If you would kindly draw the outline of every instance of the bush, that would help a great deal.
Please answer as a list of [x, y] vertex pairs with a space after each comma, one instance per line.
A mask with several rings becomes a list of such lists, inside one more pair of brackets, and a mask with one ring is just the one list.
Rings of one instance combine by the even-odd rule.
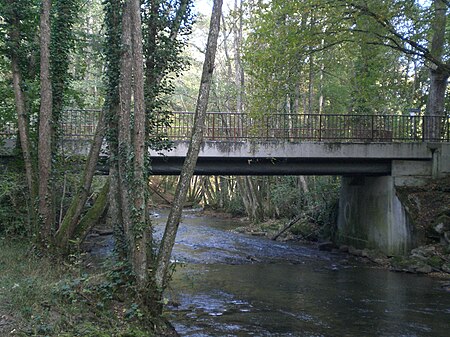
[[283, 177], [272, 189], [271, 197], [273, 205], [275, 206], [276, 212], [279, 217], [288, 218], [293, 218], [298, 214], [299, 210], [303, 209], [305, 202], [304, 196], [302, 191], [296, 182], [296, 177]]
[[29, 223], [27, 215], [28, 213], [27, 194], [26, 178], [21, 174], [7, 171], [0, 176], [0, 235], [19, 237], [29, 236]]

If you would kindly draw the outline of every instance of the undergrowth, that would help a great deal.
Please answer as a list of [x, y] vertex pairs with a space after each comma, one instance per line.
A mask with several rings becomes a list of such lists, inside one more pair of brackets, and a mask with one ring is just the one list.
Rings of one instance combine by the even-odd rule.
[[57, 261], [47, 257], [39, 257], [29, 250], [26, 243], [0, 238], [0, 336], [101, 336], [159, 336], [166, 335], [167, 325], [163, 319], [153, 317], [149, 311], [135, 301], [137, 297], [125, 265], [108, 260], [102, 267], [87, 269], [78, 261], [67, 262]]

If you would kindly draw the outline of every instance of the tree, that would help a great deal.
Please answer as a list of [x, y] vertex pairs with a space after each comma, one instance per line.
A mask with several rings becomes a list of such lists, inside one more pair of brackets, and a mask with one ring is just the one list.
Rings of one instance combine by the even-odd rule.
[[[302, 97], [304, 111], [366, 113], [399, 114], [427, 100], [425, 112], [428, 123], [425, 127], [425, 139], [433, 140], [440, 137], [440, 124], [444, 118], [445, 92], [448, 75], [448, 56], [445, 49], [447, 2], [438, 0], [427, 3], [403, 0], [369, 1], [346, 0], [332, 1], [299, 1], [285, 2], [273, 0], [268, 2], [257, 2], [254, 6], [247, 27], [249, 33], [244, 50], [244, 56], [250, 89], [249, 102], [255, 114], [269, 106], [271, 111], [296, 111], [296, 100]], [[419, 76], [426, 67], [428, 68], [430, 81], [428, 86]], [[429, 87], [428, 94], [418, 89]], [[275, 59], [280, 54], [284, 55], [283, 60]]]
[[50, 192], [50, 184], [52, 165], [52, 92], [50, 73], [50, 18], [51, 0], [43, 0], [41, 12], [40, 33], [40, 82], [41, 88], [40, 92], [41, 100], [40, 104], [39, 125], [38, 159], [39, 185], [39, 200], [38, 209], [42, 224], [41, 237], [44, 242], [48, 242], [50, 239], [54, 219], [54, 215], [51, 203], [52, 199]]
[[[76, 230], [87, 200], [104, 132], [103, 121], [101, 117], [95, 143], [87, 162], [85, 172], [82, 176], [78, 193], [59, 227], [55, 215], [57, 196], [54, 186], [59, 177], [60, 172], [54, 163], [61, 162], [61, 157], [57, 144], [61, 134], [61, 114], [66, 99], [71, 77], [68, 72], [70, 64], [70, 54], [73, 50], [75, 37], [72, 30], [77, 18], [78, 0], [60, 0], [51, 7], [51, 1], [43, 1], [40, 19], [39, 42], [40, 48], [30, 48], [30, 41], [35, 41], [35, 26], [39, 21], [35, 19], [38, 15], [37, 7], [30, 6], [24, 13], [22, 0], [10, 0], [1, 10], [8, 24], [6, 29], [9, 35], [6, 53], [10, 57], [21, 146], [29, 192], [29, 209], [35, 232], [30, 234], [40, 238], [44, 247], [57, 246], [67, 251], [69, 242], [77, 232]], [[38, 74], [39, 78], [38, 84], [40, 88], [39, 97], [33, 97], [33, 87]], [[37, 63], [34, 59], [34, 49], [40, 49], [41, 62]], [[38, 120], [38, 135], [34, 136], [29, 132], [35, 128], [33, 120]], [[34, 99], [39, 103], [39, 112], [34, 109]], [[40, 64], [39, 72], [35, 64]], [[88, 218], [94, 219], [91, 213]]]
[[[428, 8], [419, 3], [408, 1], [395, 1], [383, 2], [383, 6], [378, 6], [373, 2], [347, 1], [343, 0], [344, 5], [349, 7], [354, 15], [362, 15], [368, 18], [373, 24], [383, 29], [378, 34], [368, 30], [362, 30], [361, 33], [370, 33], [374, 39], [372, 43], [388, 47], [408, 55], [414, 55], [428, 64], [430, 81], [426, 111], [427, 119], [424, 136], [425, 140], [436, 140], [440, 138], [442, 119], [445, 115], [444, 111], [447, 82], [450, 75], [450, 64], [444, 48], [447, 34], [446, 25], [449, 2], [442, 0], [433, 0]], [[431, 16], [430, 22], [425, 22], [419, 18]], [[404, 26], [398, 22], [402, 17], [405, 22]], [[408, 29], [410, 25], [414, 29]]]
[[184, 44], [185, 34], [189, 33], [192, 20], [190, 12], [192, 1], [182, 0], [173, 8], [163, 1], [146, 1], [141, 9], [139, 0], [129, 0], [125, 2], [111, 0], [106, 3], [105, 24], [107, 31], [106, 51], [107, 61], [107, 87], [106, 110], [109, 129], [107, 137], [110, 151], [110, 174], [111, 184], [109, 198], [109, 218], [113, 224], [120, 256], [129, 264], [139, 290], [142, 294], [145, 302], [157, 308], [156, 302], [160, 297], [160, 292], [154, 288], [154, 255], [152, 237], [152, 225], [149, 218], [147, 193], [149, 165], [147, 155], [148, 146], [161, 146], [161, 136], [155, 132], [159, 124], [166, 123], [165, 116], [160, 115], [165, 108], [161, 100], [170, 90], [171, 74], [178, 73], [183, 66], [179, 55]]
[[[15, 105], [21, 148], [24, 160], [25, 172], [29, 194], [29, 204], [32, 205], [37, 197], [36, 173], [33, 164], [32, 145], [30, 140], [29, 127], [29, 118], [26, 106], [27, 104], [25, 94], [22, 87], [24, 81], [21, 69], [22, 53], [23, 53], [21, 37], [26, 36], [28, 32], [23, 31], [25, 24], [30, 18], [30, 13], [20, 11], [21, 3], [11, 0], [9, 0], [2, 9], [7, 26], [6, 30], [9, 36], [9, 47], [6, 47], [6, 53], [9, 57], [11, 62], [12, 82], [14, 91]], [[34, 206], [29, 207], [29, 212], [34, 212]]]
[[198, 156], [203, 137], [203, 133], [210, 89], [212, 76], [214, 68], [214, 63], [217, 46], [217, 41], [219, 34], [223, 0], [214, 0], [204, 64], [194, 120], [194, 123], [188, 152], [185, 159], [171, 210], [169, 214], [164, 234], [159, 251], [157, 262], [157, 267], [155, 275], [156, 287], [161, 290], [165, 288], [167, 281], [171, 254], [181, 217], [182, 209], [189, 187], [189, 183], [192, 177]]

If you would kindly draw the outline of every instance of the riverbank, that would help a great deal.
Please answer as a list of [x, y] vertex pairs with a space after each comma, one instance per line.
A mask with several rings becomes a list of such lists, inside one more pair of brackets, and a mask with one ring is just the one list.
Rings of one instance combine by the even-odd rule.
[[50, 257], [40, 257], [29, 249], [30, 245], [23, 242], [0, 239], [0, 308], [0, 336], [90, 336], [94, 337], [111, 336], [178, 336], [165, 320], [154, 317], [133, 301], [134, 292], [130, 282], [121, 277], [121, 265], [108, 260], [93, 267], [85, 258], [85, 254], [72, 255], [68, 261], [58, 261]]
[[332, 243], [333, 232], [337, 229], [320, 226], [313, 220], [306, 217], [302, 218], [286, 231], [282, 231], [286, 225], [290, 223], [290, 219], [270, 219], [257, 224], [246, 224], [236, 229], [237, 232], [257, 236], [264, 236], [268, 238], [278, 237], [278, 241], [291, 241], [315, 244], [318, 249], [330, 251], [338, 250], [356, 257], [368, 263], [373, 263], [380, 267], [398, 272], [425, 274], [446, 278], [450, 278], [450, 176], [445, 178], [435, 179], [422, 186], [402, 187], [397, 187], [397, 194], [405, 208], [411, 223], [413, 241], [416, 247], [403, 256], [387, 256], [378, 251], [369, 249], [358, 249], [347, 245], [338, 246]]

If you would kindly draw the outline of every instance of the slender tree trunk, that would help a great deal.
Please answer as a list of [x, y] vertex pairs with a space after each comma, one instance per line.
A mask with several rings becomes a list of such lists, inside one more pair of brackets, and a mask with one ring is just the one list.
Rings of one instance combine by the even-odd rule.
[[240, 50], [242, 43], [242, 32], [243, 28], [242, 15], [242, 1], [238, 4], [238, 0], [235, 0], [235, 10], [239, 17], [238, 16], [237, 24], [234, 28], [234, 43], [235, 65], [235, 81], [237, 89], [237, 99], [236, 112], [243, 112], [243, 106], [244, 84], [244, 73], [242, 65], [241, 58]]
[[231, 83], [233, 77], [232, 64], [228, 49], [228, 37], [225, 17], [222, 13], [222, 28], [223, 42], [225, 58], [228, 79]]
[[52, 150], [51, 146], [52, 134], [52, 90], [50, 74], [50, 53], [49, 49], [50, 39], [50, 18], [51, 0], [42, 0], [40, 28], [40, 48], [41, 52], [40, 71], [40, 83], [41, 87], [40, 91], [41, 99], [40, 105], [39, 126], [38, 160], [39, 176], [39, 212], [42, 224], [41, 235], [42, 240], [48, 242], [50, 239], [54, 220], [52, 202], [52, 196], [50, 192], [50, 182], [52, 166]]
[[[28, 123], [25, 100], [24, 94], [21, 87], [22, 83], [22, 76], [19, 65], [19, 55], [18, 55], [20, 44], [20, 21], [18, 17], [18, 13], [14, 11], [12, 14], [11, 23], [9, 30], [11, 41], [13, 46], [10, 50], [10, 54], [12, 69], [13, 90], [14, 90], [15, 105], [18, 118], [18, 128], [22, 154], [24, 159], [26, 179], [30, 198], [31, 212], [34, 213], [34, 204], [37, 194], [36, 178], [32, 160], [31, 147], [28, 128]], [[8, 0], [8, 4], [12, 6], [14, 1]]]
[[214, 0], [213, 8], [203, 70], [196, 110], [194, 122], [193, 132], [189, 148], [180, 177], [180, 180], [176, 191], [173, 205], [169, 214], [166, 227], [159, 251], [155, 276], [156, 285], [161, 292], [166, 285], [171, 255], [177, 231], [181, 217], [182, 209], [197, 160], [202, 140], [207, 107], [208, 102], [217, 46], [217, 41], [220, 29], [220, 21], [222, 10], [222, 0]]
[[[123, 225], [128, 253], [132, 245], [129, 241], [132, 236], [131, 232], [131, 217], [129, 189], [131, 179], [132, 169], [130, 163], [132, 153], [131, 144], [131, 107], [132, 85], [132, 47], [131, 24], [130, 1], [124, 3], [122, 22], [122, 36], [121, 40], [122, 46], [122, 54], [120, 64], [120, 70], [119, 93], [120, 102], [118, 124], [118, 174], [120, 207], [122, 216], [121, 220]], [[132, 256], [127, 256], [132, 260]]]
[[120, 197], [120, 182], [118, 161], [119, 156], [118, 135], [119, 125], [118, 121], [120, 113], [120, 100], [119, 87], [116, 82], [120, 79], [121, 49], [121, 23], [122, 5], [121, 0], [110, 0], [106, 3], [105, 10], [106, 41], [105, 46], [107, 58], [107, 67], [106, 71], [107, 87], [107, 96], [105, 104], [105, 111], [108, 128], [107, 137], [110, 152], [109, 165], [110, 186], [108, 198], [108, 210], [107, 221], [113, 229], [116, 243], [115, 249], [120, 259], [126, 260], [127, 256], [127, 245], [124, 228]]
[[445, 72], [441, 72], [439, 69], [430, 71], [430, 85], [427, 104], [427, 112], [425, 124], [425, 140], [430, 141], [437, 141], [440, 139], [441, 131], [442, 117], [445, 112], [445, 96], [449, 74]]
[[21, 87], [22, 79], [19, 67], [17, 54], [14, 51], [11, 59], [12, 67], [13, 87], [14, 89], [15, 103], [18, 119], [18, 128], [22, 153], [24, 160], [27, 184], [30, 195], [31, 207], [32, 212], [34, 212], [34, 204], [37, 194], [35, 174], [33, 166], [31, 151], [31, 147], [28, 129], [28, 121], [25, 106], [25, 99]]
[[100, 191], [93, 205], [80, 220], [78, 225], [72, 237], [79, 244], [83, 242], [89, 233], [95, 225], [97, 225], [102, 218], [107, 208], [108, 204], [108, 197], [110, 186], [110, 180], [109, 177]]

